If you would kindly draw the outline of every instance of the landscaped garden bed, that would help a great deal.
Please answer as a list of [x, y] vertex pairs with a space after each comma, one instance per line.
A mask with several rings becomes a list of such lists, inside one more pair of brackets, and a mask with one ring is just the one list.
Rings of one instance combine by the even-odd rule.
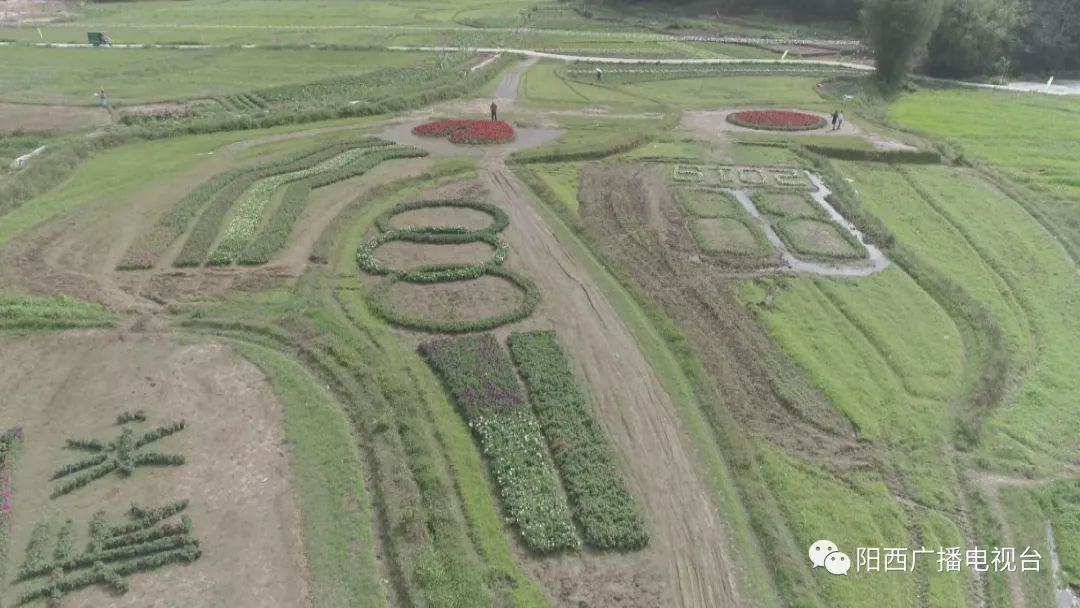
[[725, 119], [730, 123], [738, 126], [755, 129], [786, 131], [801, 131], [818, 129], [826, 126], [827, 121], [823, 118], [814, 114], [788, 110], [747, 110], [728, 114]]
[[510, 357], [496, 338], [491, 333], [473, 336], [435, 339], [422, 344], [420, 349], [423, 356], [443, 381], [459, 411], [474, 434], [485, 456], [510, 520], [518, 527], [524, 543], [530, 550], [547, 553], [576, 548], [578, 543], [568, 507], [559, 488], [559, 484], [539, 423], [527, 403]]
[[515, 136], [514, 128], [507, 122], [500, 120], [438, 120], [417, 126], [412, 131], [415, 135], [427, 137], [448, 137], [451, 142], [462, 144], [491, 144], [506, 143], [512, 141]]
[[863, 259], [868, 255], [865, 247], [851, 234], [827, 221], [805, 218], [797, 218], [778, 222], [775, 226], [777, 233], [787, 246], [796, 254], [814, 259], [835, 260], [856, 260]]

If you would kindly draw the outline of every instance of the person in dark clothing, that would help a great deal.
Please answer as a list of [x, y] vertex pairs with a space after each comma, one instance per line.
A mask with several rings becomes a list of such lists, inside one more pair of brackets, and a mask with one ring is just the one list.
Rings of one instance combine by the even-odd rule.
[[497, 112], [498, 108], [496, 103], [493, 101], [490, 106], [491, 120], [496, 122], [497, 118]]
[[832, 113], [832, 124], [833, 130], [836, 130], [838, 121], [839, 119], [839, 112], [840, 111], [836, 110]]

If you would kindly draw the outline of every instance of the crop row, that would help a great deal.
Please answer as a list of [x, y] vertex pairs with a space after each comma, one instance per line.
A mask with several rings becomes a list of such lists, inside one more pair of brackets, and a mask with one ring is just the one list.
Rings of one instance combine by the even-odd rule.
[[[347, 150], [374, 146], [385, 145], [383, 141], [372, 138], [364, 138], [355, 142], [345, 142], [311, 149], [297, 156], [290, 157], [264, 165], [236, 171], [203, 201], [181, 202], [185, 209], [185, 213], [169, 213], [183, 219], [182, 226], [179, 221], [170, 223], [170, 234], [176, 233], [160, 250], [163, 251], [186, 231], [192, 219], [197, 216], [198, 220], [173, 265], [181, 267], [199, 265], [205, 259], [219, 232], [222, 223], [235, 202], [256, 182], [261, 179], [304, 169], [338, 155]], [[159, 225], [170, 220], [168, 214]]]
[[10, 537], [11, 523], [11, 513], [13, 509], [13, 489], [11, 479], [11, 474], [14, 464], [16, 450], [22, 445], [22, 427], [15, 427], [0, 434], [0, 580], [3, 580], [5, 572], [3, 567], [6, 562], [6, 555]]
[[586, 543], [598, 549], [633, 550], [642, 548], [648, 543], [649, 533], [626, 486], [604, 432], [592, 416], [584, 394], [574, 377], [565, 353], [561, 347], [553, 330], [511, 334], [508, 343], [512, 358], [523, 378], [537, 418], [546, 436], [554, 460], [560, 471], [575, 518], [582, 530]]
[[131, 422], [145, 422], [147, 419], [145, 412], [142, 410], [136, 410], [134, 411], [127, 411], [123, 412], [117, 416], [116, 425], [122, 425]]
[[[459, 234], [483, 232], [494, 234], [503, 231], [509, 224], [509, 216], [500, 208], [494, 205], [466, 199], [441, 199], [439, 200], [423, 200], [400, 203], [379, 215], [375, 222], [378, 229], [384, 233], [393, 230], [413, 232], [451, 234]], [[455, 208], [468, 209], [484, 213], [492, 217], [492, 222], [489, 226], [479, 229], [472, 229], [460, 226], [409, 226], [395, 227], [392, 222], [395, 216], [412, 211], [431, 208]]]
[[496, 338], [490, 334], [434, 339], [421, 345], [421, 354], [442, 379], [458, 409], [480, 444], [510, 519], [519, 529], [524, 543], [530, 550], [546, 553], [577, 548], [578, 541], [567, 505], [560, 491], [558, 481], [539, 425], [523, 394], [510, 358]]
[[144, 509], [133, 505], [128, 513], [136, 520], [125, 525], [109, 527], [105, 536], [106, 539], [130, 534], [150, 528], [162, 521], [185, 510], [190, 503], [185, 499], [170, 503], [158, 508]]
[[395, 146], [376, 150], [337, 170], [325, 172], [310, 178], [295, 182], [288, 186], [277, 208], [259, 232], [236, 259], [237, 264], [256, 265], [267, 263], [272, 256], [283, 248], [296, 223], [304, 209], [311, 191], [347, 179], [363, 175], [381, 163], [390, 160], [425, 156], [427, 152], [415, 148], [400, 146]]
[[[249, 184], [260, 177], [301, 167], [336, 154], [340, 146], [319, 146], [263, 164], [229, 171], [218, 174], [201, 184], [186, 195], [159, 220], [150, 231], [142, 236], [126, 253], [118, 268], [122, 270], [150, 268], [156, 265], [163, 253], [186, 232], [201, 210], [224, 189], [228, 187], [233, 190], [239, 188], [234, 197], [239, 196]], [[346, 145], [355, 146], [371, 145], [380, 141], [374, 138], [365, 138]]]
[[191, 544], [193, 540], [183, 535], [173, 535], [144, 542], [126, 545], [84, 553], [74, 557], [63, 557], [50, 562], [38, 564], [35, 568], [26, 568], [20, 569], [18, 576], [22, 581], [42, 576], [56, 569], [70, 571], [84, 568], [99, 562], [105, 563], [119, 561], [158, 553]]
[[[413, 283], [430, 283], [456, 281], [477, 278], [484, 275], [491, 269], [504, 263], [509, 253], [509, 247], [506, 241], [488, 232], [465, 233], [447, 232], [431, 232], [415, 230], [392, 230], [382, 233], [362, 245], [358, 250], [357, 257], [360, 268], [372, 274], [381, 275], [395, 275], [401, 280]], [[415, 269], [396, 269], [388, 266], [376, 257], [375, 252], [384, 244], [398, 240], [416, 243], [443, 245], [483, 242], [491, 246], [496, 252], [488, 261], [471, 265], [448, 265]]]

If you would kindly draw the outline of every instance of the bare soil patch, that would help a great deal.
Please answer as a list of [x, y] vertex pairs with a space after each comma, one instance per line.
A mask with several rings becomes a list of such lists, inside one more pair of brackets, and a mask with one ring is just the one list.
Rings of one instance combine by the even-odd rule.
[[471, 265], [482, 264], [492, 257], [494, 250], [489, 244], [482, 242], [459, 244], [425, 244], [402, 241], [392, 241], [381, 246], [375, 250], [375, 256], [391, 267], [400, 270], [407, 270], [438, 264]]
[[411, 228], [419, 228], [435, 226], [458, 226], [470, 229], [483, 229], [491, 224], [492, 218], [487, 214], [477, 210], [459, 207], [430, 207], [403, 212], [396, 215], [390, 220], [391, 226], [396, 229]]
[[88, 107], [0, 103], [0, 133], [9, 133], [17, 131], [65, 131], [87, 129], [112, 124], [112, 115], [106, 110], [95, 107]]
[[[189, 565], [175, 565], [130, 577], [130, 592], [117, 598], [95, 588], [71, 594], [64, 605], [83, 607], [141, 608], [184, 605], [292, 608], [307, 605], [307, 585], [298, 514], [291, 485], [291, 461], [283, 440], [281, 408], [258, 370], [219, 344], [181, 345], [166, 337], [105, 332], [70, 333], [0, 340], [0, 428], [22, 423], [27, 437], [15, 476], [13, 562], [19, 563], [33, 527], [45, 518], [59, 525], [66, 517], [76, 520], [76, 547], [82, 547], [90, 514], [104, 508], [117, 524], [131, 503], [154, 507], [183, 497], [192, 501], [186, 512], [194, 520], [194, 537], [202, 542], [203, 557]], [[188, 460], [182, 467], [139, 468], [127, 479], [111, 475], [56, 500], [49, 499], [51, 471], [74, 459], [74, 452], [62, 448], [67, 437], [111, 438], [119, 432], [113, 421], [122, 410], [144, 409], [149, 418], [146, 428], [184, 418], [188, 428], [154, 445], [162, 451], [180, 453]], [[9, 601], [30, 585], [9, 585], [4, 595]]]
[[447, 321], [471, 321], [491, 317], [518, 307], [524, 299], [524, 294], [513, 284], [501, 278], [488, 275], [469, 281], [429, 284], [397, 283], [391, 288], [387, 298], [398, 310], [409, 317]]

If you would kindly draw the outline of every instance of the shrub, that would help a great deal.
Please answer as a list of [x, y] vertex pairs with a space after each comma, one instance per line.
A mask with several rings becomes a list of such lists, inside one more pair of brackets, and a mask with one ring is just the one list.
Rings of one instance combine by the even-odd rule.
[[421, 353], [445, 384], [459, 411], [474, 434], [486, 458], [511, 521], [518, 527], [525, 545], [531, 550], [544, 553], [576, 548], [578, 543], [566, 504], [562, 497], [539, 425], [527, 405], [508, 355], [492, 334], [474, 336], [436, 339], [420, 345]]
[[511, 334], [508, 341], [512, 358], [523, 378], [535, 411], [563, 480], [575, 518], [582, 530], [587, 544], [600, 549], [633, 550], [643, 548], [648, 542], [649, 534], [621, 475], [605, 434], [592, 416], [585, 396], [574, 377], [565, 353], [561, 347], [553, 330]]
[[131, 422], [145, 422], [147, 418], [145, 412], [142, 410], [137, 410], [135, 411], [129, 411], [123, 412], [117, 416], [117, 424], [122, 425]]

